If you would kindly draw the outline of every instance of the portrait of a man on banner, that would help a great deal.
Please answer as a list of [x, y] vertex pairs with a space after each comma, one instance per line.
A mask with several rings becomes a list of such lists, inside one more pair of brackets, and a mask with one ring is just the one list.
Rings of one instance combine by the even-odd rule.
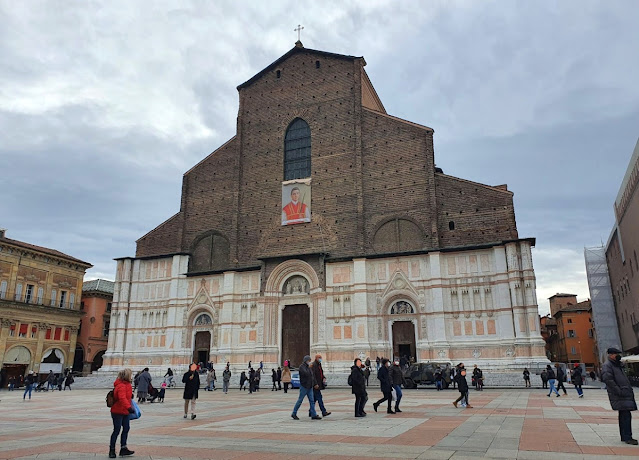
[[307, 223], [311, 221], [311, 188], [309, 180], [294, 180], [282, 183], [282, 225], [289, 225], [294, 224]]

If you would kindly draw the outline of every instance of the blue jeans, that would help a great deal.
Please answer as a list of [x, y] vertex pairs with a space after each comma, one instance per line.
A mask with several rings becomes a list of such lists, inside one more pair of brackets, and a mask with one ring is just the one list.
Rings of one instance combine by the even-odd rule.
[[582, 386], [580, 385], [575, 385], [575, 388], [579, 396], [583, 395], [583, 393]]
[[317, 415], [314, 408], [315, 404], [314, 399], [313, 388], [305, 388], [300, 386], [299, 396], [294, 408], [292, 415], [297, 415], [297, 412], [303, 401], [305, 397], [308, 397], [309, 402], [310, 406], [310, 413], [312, 417]]
[[[324, 406], [323, 401], [322, 395], [320, 390], [316, 390], [314, 389], [313, 391], [314, 401], [319, 403], [319, 407], [321, 411], [322, 414], [328, 413]], [[315, 406], [314, 402], [312, 406]]]
[[25, 386], [25, 390], [23, 396], [23, 398], [24, 400], [28, 392], [29, 395], [29, 399], [31, 399], [31, 397], [33, 386], [32, 384], [28, 384]]
[[121, 440], [120, 444], [123, 449], [127, 446], [127, 442], [128, 434], [130, 429], [130, 425], [129, 414], [125, 415], [115, 414], [112, 413], [113, 426], [113, 430], [110, 441], [110, 449], [115, 449], [117, 438], [120, 433], [120, 430], [122, 430]]
[[396, 392], [397, 398], [396, 402], [395, 403], [395, 408], [398, 408], [403, 394], [402, 395], [401, 385], [393, 385], [394, 388]]
[[555, 385], [556, 379], [549, 379], [548, 381], [550, 389], [548, 396], [550, 396], [551, 395], [553, 391], [558, 395], [559, 395], [559, 393], [555, 387]]
[[442, 388], [442, 384], [441, 380], [439, 380], [434, 383], [436, 383], [436, 387], [439, 392]]

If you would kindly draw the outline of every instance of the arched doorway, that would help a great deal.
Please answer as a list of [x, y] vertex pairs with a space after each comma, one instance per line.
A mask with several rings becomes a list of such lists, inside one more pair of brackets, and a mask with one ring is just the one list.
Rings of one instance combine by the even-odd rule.
[[49, 373], [49, 371], [53, 371], [53, 373], [62, 373], [64, 366], [64, 355], [61, 349], [53, 348], [44, 353], [43, 358], [40, 364], [39, 374], [42, 375]]
[[411, 359], [417, 359], [416, 347], [415, 328], [414, 322], [409, 319], [411, 317], [406, 318], [407, 315], [413, 315], [415, 311], [412, 305], [408, 301], [401, 300], [396, 302], [390, 308], [391, 320], [394, 315], [400, 316], [397, 319], [392, 321], [392, 336], [393, 358], [398, 357], [402, 362], [410, 362]]
[[282, 360], [290, 360], [290, 367], [299, 367], [304, 356], [310, 353], [310, 310], [307, 304], [286, 305], [282, 312]]
[[78, 344], [76, 347], [74, 358], [73, 369], [74, 372], [83, 372], [84, 360], [84, 350], [82, 346]]
[[204, 366], [209, 361], [210, 349], [211, 333], [207, 331], [200, 331], [195, 333], [195, 343], [193, 355], [193, 361], [197, 363], [202, 363]]
[[2, 366], [2, 368], [6, 373], [4, 383], [5, 385], [11, 377], [19, 378], [21, 376], [25, 376], [28, 367], [31, 363], [31, 353], [28, 348], [21, 346], [16, 346], [6, 352]]
[[103, 360], [103, 355], [105, 354], [106, 350], [102, 350], [98, 352], [97, 352], [92, 362], [91, 367], [91, 371], [97, 371], [101, 366], [102, 368]]

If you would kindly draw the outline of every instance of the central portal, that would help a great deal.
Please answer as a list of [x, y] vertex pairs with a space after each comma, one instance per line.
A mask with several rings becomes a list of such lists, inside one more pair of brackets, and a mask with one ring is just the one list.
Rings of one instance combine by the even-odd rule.
[[286, 360], [290, 360], [290, 366], [298, 368], [302, 361], [304, 356], [310, 354], [310, 313], [308, 305], [304, 304], [290, 305], [285, 307], [282, 313], [282, 361]]
[[206, 331], [198, 331], [195, 335], [195, 342], [193, 354], [193, 362], [198, 363], [205, 365], [209, 361], [210, 349], [211, 336], [210, 332]]
[[392, 324], [393, 346], [393, 356], [399, 358], [404, 358], [408, 360], [412, 358], [416, 359], [416, 349], [414, 324], [410, 321], [397, 321]]

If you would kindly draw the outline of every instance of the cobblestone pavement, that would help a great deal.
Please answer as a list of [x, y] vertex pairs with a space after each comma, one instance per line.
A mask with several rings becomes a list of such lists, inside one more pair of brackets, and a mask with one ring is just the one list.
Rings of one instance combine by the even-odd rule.
[[[185, 458], [210, 459], [346, 459], [369, 458], [436, 459], [492, 458], [525, 459], [639, 458], [639, 446], [629, 446], [619, 441], [616, 412], [611, 411], [605, 390], [587, 390], [584, 399], [578, 399], [575, 390], [560, 398], [548, 398], [544, 390], [488, 390], [469, 393], [473, 409], [456, 409], [450, 402], [459, 395], [453, 390], [438, 392], [431, 389], [406, 390], [401, 406], [404, 413], [393, 415], [373, 412], [372, 401], [381, 396], [377, 389], [369, 389], [368, 417], [353, 418], [353, 399], [348, 388], [323, 391], [326, 407], [333, 413], [319, 422], [307, 418], [308, 403], [301, 407], [298, 421], [291, 420], [290, 414], [297, 396], [297, 391], [286, 394], [265, 389], [253, 395], [235, 389], [225, 395], [220, 391], [200, 393], [196, 420], [183, 419], [182, 390], [167, 390], [166, 402], [142, 405], [142, 419], [131, 422], [129, 448], [136, 451], [134, 458], [170, 459]], [[77, 390], [64, 392], [34, 393], [32, 400], [23, 401], [21, 392], [0, 391], [0, 459], [69, 459], [106, 458], [112, 425], [104, 400], [106, 390]], [[633, 421], [635, 436], [639, 436], [638, 413]]]

